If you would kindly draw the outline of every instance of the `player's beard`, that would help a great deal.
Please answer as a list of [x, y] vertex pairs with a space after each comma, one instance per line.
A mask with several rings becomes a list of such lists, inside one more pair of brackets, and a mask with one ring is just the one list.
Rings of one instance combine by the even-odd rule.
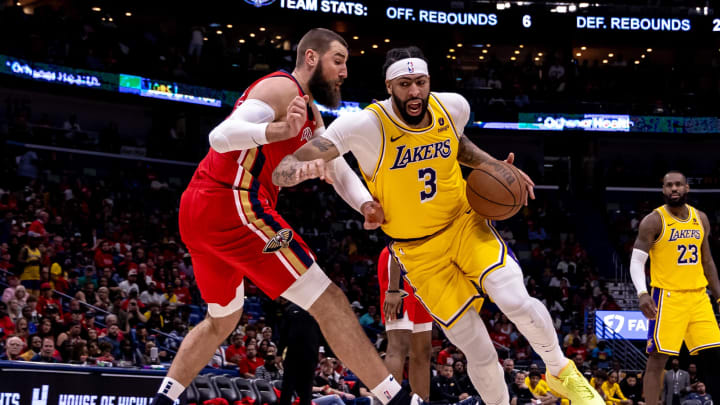
[[414, 100], [418, 99], [420, 98], [413, 98], [409, 99], [404, 102], [397, 97], [397, 96], [393, 94], [393, 100], [399, 111], [403, 119], [407, 124], [412, 125], [416, 125], [421, 123], [427, 113], [428, 99], [429, 98], [421, 99], [422, 103], [421, 113], [416, 116], [410, 115], [407, 111], [407, 103]]
[[341, 97], [341, 93], [338, 84], [342, 84], [342, 79], [328, 81], [324, 77], [322, 61], [319, 61], [316, 69], [310, 78], [308, 85], [309, 89], [312, 94], [315, 101], [327, 107], [336, 108], [340, 105]]
[[673, 200], [670, 196], [663, 194], [664, 195], [664, 199], [666, 204], [671, 207], [678, 207], [682, 206], [686, 204], [687, 198], [687, 193], [683, 194], [680, 194], [678, 199]]

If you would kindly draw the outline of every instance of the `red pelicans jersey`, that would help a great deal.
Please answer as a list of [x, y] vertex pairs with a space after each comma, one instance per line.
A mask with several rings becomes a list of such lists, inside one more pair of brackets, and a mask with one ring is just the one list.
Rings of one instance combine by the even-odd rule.
[[[294, 152], [303, 145], [311, 138], [316, 127], [312, 111], [308, 107], [308, 117], [302, 128], [296, 136], [284, 141], [265, 144], [252, 149], [220, 153], [210, 148], [207, 155], [200, 163], [194, 174], [190, 184], [201, 187], [205, 185], [212, 187], [224, 187], [257, 192], [259, 196], [267, 199], [271, 208], [276, 206], [279, 188], [272, 183], [272, 172], [284, 157]], [[297, 87], [299, 96], [303, 96], [304, 92], [293, 76], [284, 71], [277, 71], [261, 78], [250, 85], [243, 93], [236, 103], [233, 110], [243, 103], [252, 89], [261, 81], [273, 77], [285, 77], [294, 81]]]

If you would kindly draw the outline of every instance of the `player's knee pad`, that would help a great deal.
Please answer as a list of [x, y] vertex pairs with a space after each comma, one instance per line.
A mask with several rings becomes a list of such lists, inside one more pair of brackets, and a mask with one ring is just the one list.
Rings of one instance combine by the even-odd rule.
[[445, 330], [445, 334], [452, 343], [465, 353], [469, 363], [474, 362], [481, 366], [495, 362], [497, 362], [497, 354], [483, 322], [478, 313], [468, 312], [449, 329]]

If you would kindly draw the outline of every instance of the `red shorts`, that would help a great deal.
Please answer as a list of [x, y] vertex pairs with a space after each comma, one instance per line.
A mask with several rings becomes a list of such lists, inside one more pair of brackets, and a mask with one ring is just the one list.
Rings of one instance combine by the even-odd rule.
[[[396, 320], [386, 321], [386, 329], [391, 330], [395, 329], [412, 330], [415, 332], [431, 331], [433, 319], [426, 309], [416, 298], [411, 286], [401, 278], [399, 287], [409, 293], [403, 300], [401, 311], [404, 315]], [[391, 257], [387, 246], [381, 253], [378, 260], [378, 282], [380, 286], [380, 304], [382, 319], [386, 320], [384, 309], [385, 291], [388, 289]]]
[[204, 300], [211, 304], [226, 306], [236, 299], [241, 303], [242, 297], [235, 297], [241, 293], [243, 277], [247, 277], [273, 300], [284, 292], [314, 264], [314, 258], [305, 242], [270, 205], [261, 192], [225, 188], [199, 187], [191, 185], [183, 194], [180, 202], [179, 227], [182, 238], [190, 253], [198, 286]]

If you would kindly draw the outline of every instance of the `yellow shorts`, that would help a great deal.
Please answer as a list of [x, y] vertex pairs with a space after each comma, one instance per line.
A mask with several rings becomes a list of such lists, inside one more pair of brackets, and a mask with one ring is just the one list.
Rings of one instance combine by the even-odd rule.
[[399, 262], [405, 278], [415, 291], [415, 295], [442, 327], [449, 328], [466, 312], [471, 309], [479, 311], [483, 302], [482, 284], [485, 277], [493, 271], [504, 266], [509, 259], [505, 243], [489, 221], [475, 214], [468, 206], [465, 213], [452, 222], [447, 228], [432, 236], [415, 241], [394, 241], [390, 246], [392, 254]]
[[696, 290], [680, 291], [671, 291], [653, 287], [652, 296], [657, 306], [657, 317], [649, 322], [647, 350], [648, 353], [657, 352], [670, 355], [678, 355], [683, 342], [685, 341], [691, 355], [703, 349], [720, 346], [720, 329], [715, 318], [711, 302], [704, 288]]

